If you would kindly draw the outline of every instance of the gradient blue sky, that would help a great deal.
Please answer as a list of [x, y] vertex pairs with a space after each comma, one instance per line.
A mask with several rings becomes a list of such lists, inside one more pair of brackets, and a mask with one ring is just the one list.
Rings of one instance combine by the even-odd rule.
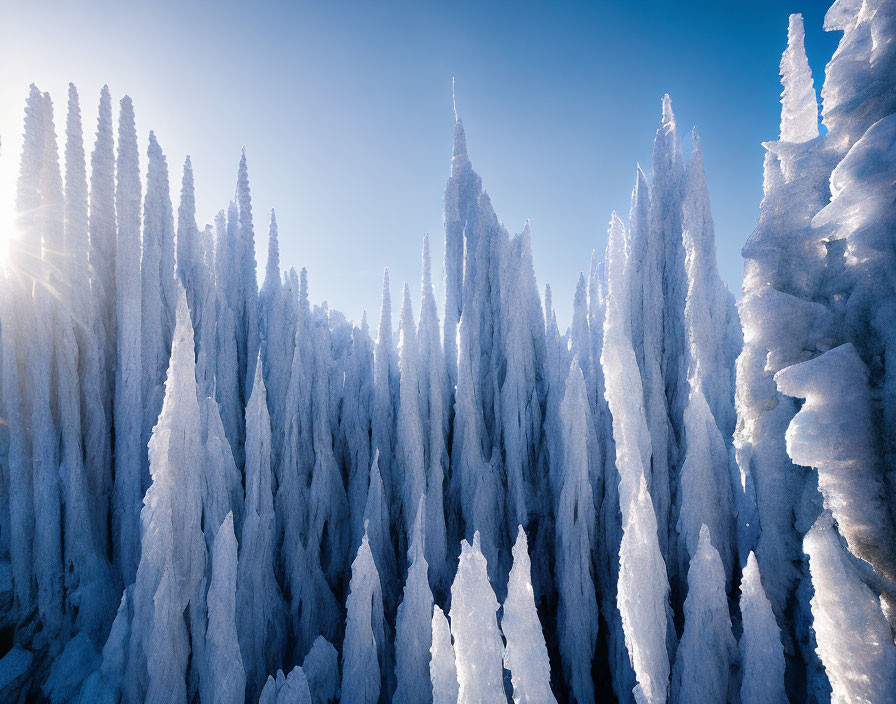
[[732, 289], [739, 289], [742, 270], [740, 248], [754, 226], [761, 196], [763, 140], [777, 138], [779, 118], [778, 66], [790, 12], [804, 13], [808, 56], [820, 91], [824, 66], [840, 37], [820, 29], [828, 3], [815, 0], [569, 2], [255, 2], [155, 1], [5, 2], [0, 25], [0, 208], [8, 208], [18, 160], [24, 100], [30, 81], [54, 95], [57, 129], [61, 129], [68, 80], [80, 88], [88, 145], [92, 146], [99, 88], [108, 82], [115, 102], [127, 93], [134, 99], [144, 170], [146, 135], [153, 128], [167, 154], [176, 198], [184, 155], [191, 154], [196, 176], [200, 227], [232, 198], [240, 147], [246, 145], [255, 214], [260, 278], [266, 261], [268, 210], [276, 208], [280, 228], [282, 265], [309, 268], [312, 300], [325, 300], [357, 321], [366, 309], [373, 324], [378, 316], [382, 271], [388, 265], [397, 302], [403, 280], [410, 282], [418, 310], [421, 235], [429, 231], [436, 254], [443, 244], [442, 195], [450, 164], [453, 121], [450, 78], [457, 78], [457, 108], [465, 124], [471, 159], [508, 230], [518, 232], [530, 217], [538, 284], [551, 283], [562, 327], [568, 322], [578, 271], [587, 269], [592, 248], [603, 252], [611, 210], [627, 213], [636, 162], [648, 171], [662, 93], [670, 93], [679, 124], [686, 133], [695, 124], [702, 136], [716, 228], [720, 271]]

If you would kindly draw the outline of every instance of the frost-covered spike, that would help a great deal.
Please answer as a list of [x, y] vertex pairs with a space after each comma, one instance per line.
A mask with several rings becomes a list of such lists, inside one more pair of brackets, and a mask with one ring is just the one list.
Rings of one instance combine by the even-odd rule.
[[812, 74], [805, 51], [803, 20], [801, 13], [794, 13], [789, 16], [788, 37], [788, 45], [782, 56], [780, 67], [783, 89], [781, 101], [782, 105], [780, 139], [784, 142], [800, 143], [810, 141], [818, 136], [818, 106]]
[[339, 681], [338, 655], [334, 646], [322, 636], [317, 637], [302, 664], [302, 669], [308, 681], [312, 704], [328, 704], [334, 700]]
[[560, 410], [561, 425], [565, 430], [563, 438], [563, 473], [555, 490], [557, 495], [556, 520], [557, 589], [559, 593], [558, 624], [560, 647], [566, 677], [578, 702], [582, 704], [594, 701], [594, 686], [591, 674], [591, 667], [598, 631], [597, 607], [591, 560], [595, 526], [595, 512], [589, 473], [588, 429], [590, 425], [590, 414], [585, 383], [578, 359], [574, 357], [567, 377], [566, 388]]
[[133, 106], [130, 98], [126, 96], [121, 102], [117, 163], [116, 206], [118, 225], [115, 266], [116, 320], [118, 358], [115, 368], [115, 395], [114, 412], [115, 434], [115, 484], [113, 490], [113, 516], [115, 520], [113, 534], [116, 562], [126, 584], [134, 580], [138, 563], [140, 535], [139, 524], [140, 504], [146, 482], [143, 472], [142, 414], [141, 293], [140, 262], [141, 252], [140, 203], [141, 189]]
[[742, 576], [740, 606], [743, 628], [743, 633], [739, 644], [742, 670], [741, 699], [742, 704], [786, 704], [787, 698], [784, 687], [784, 677], [785, 663], [780, 630], [761, 582], [758, 564], [755, 555], [751, 552]]
[[804, 547], [809, 558], [814, 594], [811, 600], [813, 622], [818, 652], [832, 687], [831, 701], [840, 704], [851, 702], [883, 702], [890, 699], [896, 685], [896, 647], [878, 596], [863, 582], [855, 562], [844, 548], [834, 528], [830, 513], [823, 512], [805, 538]]
[[428, 565], [424, 555], [424, 516], [425, 508], [424, 497], [420, 496], [412, 532], [411, 545], [408, 552], [409, 567], [402, 600], [397, 609], [395, 646], [397, 687], [392, 700], [394, 704], [402, 703], [413, 704], [417, 702], [423, 703], [432, 701], [432, 687], [430, 677], [430, 665], [432, 641], [431, 623], [432, 619], [433, 597], [428, 580]]
[[311, 704], [313, 700], [307, 678], [301, 666], [295, 666], [288, 676], [284, 674], [282, 670], [278, 670], [276, 677], [269, 675], [258, 699], [259, 704]]
[[736, 651], [736, 643], [732, 633], [725, 587], [725, 572], [719, 555], [711, 542], [709, 529], [704, 524], [700, 529], [699, 542], [688, 569], [688, 595], [684, 604], [685, 627], [676, 655], [672, 684], [672, 701], [681, 703], [698, 702], [709, 704], [723, 704], [727, 701], [730, 666]]
[[726, 584], [732, 573], [734, 538], [732, 516], [733, 508], [728, 469], [728, 453], [723, 439], [701, 390], [692, 378], [692, 388], [685, 414], [685, 439], [687, 443], [687, 452], [680, 475], [681, 511], [678, 521], [679, 544], [678, 573], [683, 578], [697, 551], [702, 529], [707, 528], [717, 548], [725, 568]]
[[[99, 101], [96, 140], [90, 159], [89, 225], [90, 238], [89, 261], [91, 276], [91, 288], [97, 313], [94, 329], [100, 351], [104, 411], [110, 424], [112, 419], [112, 400], [116, 354], [115, 335], [115, 279], [116, 257], [115, 168], [112, 108], [108, 86], [103, 86]], [[103, 495], [108, 496], [112, 488], [112, 457], [110, 444], [103, 462], [100, 466], [104, 478]]]
[[268, 245], [268, 255], [265, 278], [263, 285], [263, 289], [271, 289], [279, 287], [281, 279], [280, 276], [280, 261], [278, 229], [275, 211], [272, 209], [270, 215], [270, 225]]
[[451, 589], [451, 633], [453, 637], [459, 689], [457, 704], [505, 704], [506, 700], [503, 685], [503, 645], [495, 614], [499, 606], [489, 580], [486, 560], [480, 548], [480, 537], [478, 531], [474, 535], [473, 546], [462, 540], [457, 573]]
[[590, 363], [591, 339], [588, 323], [588, 307], [586, 279], [580, 271], [576, 287], [573, 305], [573, 318], [570, 330], [570, 342], [571, 350], [579, 359], [579, 365], [584, 375], [590, 372]]
[[368, 536], [371, 550], [382, 582], [386, 585], [384, 592], [384, 600], [387, 606], [394, 606], [394, 602], [390, 602], [390, 595], [393, 590], [393, 582], [398, 579], [395, 552], [393, 548], [390, 527], [390, 515], [384, 487], [379, 467], [379, 451], [376, 450], [371, 464], [367, 498], [363, 516], [365, 532]]
[[144, 402], [142, 430], [144, 444], [148, 442], [161, 410], [173, 331], [176, 300], [168, 300], [173, 294], [168, 290], [175, 287], [173, 250], [174, 242], [173, 215], [170, 196], [168, 170], [166, 159], [154, 133], [150, 132], [147, 154], [148, 162], [144, 208], [141, 274], [142, 391]]
[[433, 704], [457, 704], [459, 688], [458, 682], [454, 648], [452, 644], [451, 635], [447, 618], [439, 606], [435, 605], [433, 609], [432, 624], [432, 639], [430, 669], [430, 676], [432, 687]]
[[200, 276], [201, 251], [200, 234], [196, 221], [195, 189], [193, 171], [190, 156], [186, 155], [184, 163], [180, 199], [177, 218], [177, 274], [186, 292], [194, 327], [198, 330], [200, 315], [199, 307], [201, 303]]
[[206, 634], [206, 652], [207, 670], [204, 678], [210, 681], [209, 687], [211, 704], [238, 704], [245, 700], [245, 675], [237, 637], [236, 619], [237, 543], [234, 532], [233, 512], [227, 514], [215, 537], [208, 597], [208, 624]]
[[232, 252], [231, 268], [233, 272], [233, 293], [237, 337], [238, 366], [240, 377], [240, 393], [244, 403], [248, 401], [252, 388], [259, 347], [258, 308], [258, 290], [256, 268], [254, 229], [252, 211], [251, 197], [245, 149], [243, 148], [239, 162], [236, 191], [237, 219]]
[[872, 401], [868, 369], [851, 343], [846, 343], [808, 361], [788, 367], [775, 375], [778, 391], [807, 400], [790, 423], [786, 433], [787, 452], [796, 464], [817, 468], [819, 488], [851, 552], [872, 565], [877, 572], [890, 580], [896, 580], [896, 533], [891, 512], [884, 499], [883, 472], [872, 435]]
[[450, 577], [447, 561], [447, 534], [444, 495], [444, 486], [448, 462], [446, 442], [448, 409], [447, 404], [447, 380], [441, 343], [438, 313], [432, 282], [429, 237], [425, 234], [423, 245], [423, 278], [421, 288], [421, 309], [418, 333], [421, 411], [425, 436], [426, 506], [425, 531], [427, 538], [425, 547], [431, 582], [438, 593], [446, 593], [449, 586]]
[[2, 349], [2, 393], [0, 404], [9, 435], [7, 450], [7, 464], [8, 498], [10, 505], [9, 530], [9, 547], [13, 588], [13, 604], [17, 613], [27, 613], [33, 609], [34, 591], [33, 563], [34, 513], [33, 477], [30, 454], [30, 439], [27, 432], [25, 400], [28, 394], [22, 384], [27, 382], [20, 371], [19, 359], [25, 357], [27, 345], [20, 330], [28, 321], [22, 319], [23, 309], [15, 305], [25, 294], [22, 286], [9, 276], [8, 270], [4, 268], [0, 275], [0, 345]]
[[464, 127], [461, 119], [457, 116], [454, 131], [454, 138], [452, 154], [452, 175], [458, 170], [462, 169], [465, 164], [469, 162]]
[[381, 654], [385, 646], [385, 630], [380, 580], [369, 545], [366, 532], [351, 569], [352, 573], [346, 605], [347, 610], [345, 638], [343, 646], [342, 695], [341, 701], [347, 704], [375, 704], [379, 699], [382, 682], [381, 663]]
[[550, 688], [550, 667], [541, 624], [537, 614], [531, 578], [527, 539], [523, 527], [519, 526], [518, 535], [513, 551], [513, 565], [509, 576], [507, 597], [504, 602], [501, 628], [506, 641], [504, 656], [504, 667], [511, 672], [514, 704], [548, 704], [557, 702]]
[[380, 453], [379, 463], [386, 495], [390, 502], [396, 498], [400, 501], [400, 497], [393, 497], [392, 465], [395, 429], [395, 416], [394, 399], [397, 389], [397, 362], [394, 351], [392, 333], [392, 312], [389, 273], [387, 268], [384, 273], [382, 295], [382, 303], [378, 331], [374, 353], [374, 391], [372, 423], [372, 448]]
[[271, 427], [260, 359], [255, 366], [255, 377], [252, 394], [246, 409], [246, 488], [237, 583], [237, 618], [240, 648], [246, 673], [247, 691], [253, 697], [260, 689], [265, 673], [272, 671], [281, 663], [285, 633], [285, 606], [275, 576], [275, 555], [274, 516], [270, 457], [271, 441]]
[[396, 422], [398, 471], [401, 478], [401, 503], [405, 534], [410, 542], [418, 500], [425, 492], [425, 478], [423, 440], [419, 406], [418, 344], [409, 288], [405, 283], [402, 302], [399, 347], [400, 384], [398, 413]]
[[606, 376], [606, 397], [611, 414], [616, 453], [616, 465], [619, 475], [619, 501], [622, 520], [622, 535], [619, 553], [617, 600], [630, 661], [638, 683], [633, 692], [638, 704], [664, 704], [669, 677], [669, 656], [667, 650], [667, 619], [669, 587], [657, 534], [657, 519], [645, 475], [650, 464], [651, 440], [645, 415], [643, 389], [635, 355], [631, 345], [629, 318], [626, 314], [629, 297], [625, 275], [624, 226], [615, 216], [611, 223], [608, 250], [608, 290], [601, 362]]
[[[166, 691], [171, 701], [186, 701], [186, 674], [191, 648], [184, 613], [196, 595], [206, 569], [206, 546], [202, 531], [202, 502], [199, 472], [194, 470], [204, 462], [200, 436], [201, 419], [196, 387], [193, 331], [185, 295], [181, 288], [176, 325], [162, 411], [149, 443], [149, 468], [152, 482], [147, 490], [141, 515], [143, 537], [133, 596], [134, 611], [128, 653], [128, 672], [125, 682], [128, 701], [164, 701]], [[204, 640], [204, 632], [193, 635]]]

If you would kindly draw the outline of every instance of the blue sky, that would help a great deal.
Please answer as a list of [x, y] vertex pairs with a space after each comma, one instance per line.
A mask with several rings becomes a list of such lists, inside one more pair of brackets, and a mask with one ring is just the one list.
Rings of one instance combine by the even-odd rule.
[[790, 11], [805, 14], [807, 50], [818, 88], [839, 36], [821, 31], [827, 3], [810, 0], [755, 0], [751, 2], [421, 2], [252, 2], [160, 0], [153, 3], [88, 0], [64, 2], [31, 1], [4, 7], [0, 36], [0, 209], [8, 207], [18, 158], [24, 99], [31, 81], [54, 96], [57, 128], [63, 125], [66, 83], [78, 85], [91, 149], [100, 86], [108, 82], [115, 102], [127, 93], [134, 99], [144, 170], [146, 135], [153, 128], [167, 154], [176, 198], [183, 158], [190, 153], [196, 174], [200, 227], [232, 198], [241, 145], [247, 147], [261, 273], [266, 259], [267, 212], [276, 207], [281, 239], [281, 264], [309, 269], [312, 297], [359, 319], [363, 310], [377, 318], [383, 268], [390, 267], [395, 301], [403, 281], [411, 282], [417, 312], [422, 234], [430, 232], [435, 254], [442, 245], [442, 195], [450, 164], [453, 119], [450, 79], [456, 78], [457, 107], [465, 125], [471, 159], [508, 230], [518, 232], [530, 217], [538, 284], [551, 283], [562, 326], [568, 322], [578, 271], [587, 269], [592, 248], [604, 251], [607, 220], [614, 209], [626, 214], [637, 162], [647, 171], [663, 93], [670, 93], [679, 124], [686, 133], [695, 125], [702, 136], [716, 228], [720, 271], [732, 289], [740, 289], [741, 247], [754, 226], [761, 196], [763, 141], [778, 137], [780, 85], [777, 74]]

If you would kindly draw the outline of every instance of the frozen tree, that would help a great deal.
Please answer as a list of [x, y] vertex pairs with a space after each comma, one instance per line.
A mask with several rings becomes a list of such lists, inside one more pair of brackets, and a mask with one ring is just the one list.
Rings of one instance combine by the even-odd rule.
[[808, 554], [815, 593], [811, 600], [813, 623], [818, 643], [818, 653], [823, 663], [832, 687], [831, 701], [840, 704], [851, 702], [883, 702], [890, 698], [896, 683], [896, 648], [878, 597], [862, 580], [859, 566], [844, 547], [834, 528], [831, 514], [824, 512], [806, 536], [804, 546]]
[[711, 541], [709, 529], [705, 525], [700, 528], [699, 541], [688, 569], [688, 595], [684, 604], [685, 628], [677, 651], [672, 680], [672, 702], [694, 702], [726, 704], [728, 694], [729, 671], [736, 652], [736, 644], [732, 632], [725, 589], [725, 574], [721, 559]]
[[113, 490], [113, 540], [116, 562], [126, 584], [134, 581], [139, 557], [139, 526], [140, 504], [145, 486], [144, 467], [142, 382], [141, 329], [141, 286], [140, 269], [141, 247], [140, 210], [141, 184], [139, 174], [137, 142], [132, 101], [127, 96], [121, 100], [115, 204], [118, 220], [118, 231], [115, 262], [116, 326], [118, 355], [115, 370], [114, 422], [115, 426], [115, 484]]
[[550, 689], [550, 665], [541, 626], [535, 606], [534, 593], [530, 576], [530, 562], [526, 534], [520, 525], [517, 539], [513, 549], [513, 565], [509, 577], [507, 597], [504, 602], [501, 626], [506, 642], [504, 654], [504, 666], [511, 672], [514, 704], [535, 703], [551, 704], [557, 702]]
[[207, 677], [209, 684], [206, 690], [211, 704], [238, 704], [245, 700], [245, 674], [239, 648], [236, 623], [237, 542], [234, 533], [233, 514], [228, 513], [217, 533], [212, 554], [211, 580], [208, 593], [208, 624], [205, 636], [206, 643]]
[[581, 704], [594, 701], [594, 687], [591, 675], [591, 665], [598, 632], [597, 604], [592, 571], [591, 555], [595, 526], [595, 513], [589, 477], [588, 431], [590, 416], [585, 384], [578, 357], [574, 357], [566, 383], [566, 389], [560, 411], [561, 424], [564, 429], [563, 456], [563, 470], [556, 510], [556, 577], [559, 600], [558, 611], [558, 629], [565, 674], [576, 700]]
[[421, 309], [418, 333], [420, 388], [420, 409], [424, 432], [425, 482], [426, 487], [425, 504], [425, 552], [430, 574], [430, 580], [437, 592], [447, 592], [450, 580], [447, 561], [447, 537], [444, 496], [445, 477], [448, 460], [446, 443], [447, 411], [446, 401], [447, 381], [441, 345], [438, 313], [432, 284], [429, 239], [428, 234], [423, 241], [423, 275], [421, 295]]
[[[196, 390], [193, 332], [185, 296], [182, 291], [177, 311], [177, 319], [162, 411], [149, 444], [151, 485], [147, 490], [141, 517], [143, 537], [133, 596], [133, 606], [126, 683], [126, 700], [130, 702], [187, 702], [186, 675], [191, 646], [184, 613], [204, 576], [206, 565], [206, 546], [202, 530], [202, 496], [200, 474], [203, 458], [200, 436], [200, 410]], [[194, 634], [193, 638], [203, 638], [203, 634]]]
[[741, 587], [740, 608], [743, 631], [740, 642], [740, 653], [742, 673], [741, 698], [742, 704], [785, 704], [787, 699], [784, 687], [785, 664], [780, 631], [768, 599], [763, 588], [756, 556], [751, 552], [742, 576]]
[[237, 577], [237, 619], [240, 649], [246, 673], [247, 692], [253, 696], [260, 690], [265, 673], [272, 671], [280, 664], [285, 633], [285, 605], [275, 578], [274, 515], [270, 458], [271, 429], [261, 365], [257, 363], [252, 394], [246, 410], [246, 443], [245, 502]]
[[802, 143], [815, 139], [818, 135], [818, 106], [811, 73], [804, 47], [804, 38], [803, 19], [801, 14], [791, 14], [789, 20], [787, 48], [783, 54], [780, 65], [780, 73], [783, 85], [780, 136], [781, 142]]
[[502, 667], [504, 647], [495, 615], [499, 606], [489, 580], [486, 561], [480, 547], [480, 538], [477, 530], [474, 536], [472, 547], [467, 541], [462, 542], [458, 568], [451, 590], [451, 633], [453, 637], [459, 689], [458, 704], [497, 704], [506, 702], [503, 685]]
[[366, 532], [351, 569], [352, 574], [346, 606], [347, 610], [345, 636], [342, 655], [343, 662], [342, 679], [342, 700], [346, 704], [374, 704], [379, 700], [382, 681], [381, 663], [382, 653], [385, 644], [384, 619], [380, 581], [369, 544]]
[[624, 286], [625, 254], [624, 224], [614, 215], [610, 227], [608, 249], [608, 289], [603, 351], [601, 361], [606, 374], [606, 396], [612, 416], [612, 425], [616, 451], [616, 464], [619, 475], [619, 497], [623, 532], [620, 546], [617, 600], [631, 665], [637, 679], [634, 695], [639, 704], [665, 703], [669, 674], [669, 661], [667, 652], [668, 586], [665, 566], [657, 537], [657, 518], [645, 478], [645, 469], [649, 464], [651, 441], [645, 414], [640, 376], [630, 338], [628, 286]]
[[432, 625], [432, 639], [430, 669], [430, 675], [434, 704], [457, 704], [459, 688], [454, 648], [452, 642], [448, 621], [440, 607], [436, 604], [433, 608]]
[[425, 505], [421, 495], [411, 535], [411, 545], [408, 552], [409, 567], [402, 600], [397, 609], [395, 642], [397, 687], [392, 702], [431, 702], [432, 690], [429, 671], [432, 641], [431, 623], [432, 619], [433, 598], [428, 579], [428, 565], [425, 558], [424, 521]]

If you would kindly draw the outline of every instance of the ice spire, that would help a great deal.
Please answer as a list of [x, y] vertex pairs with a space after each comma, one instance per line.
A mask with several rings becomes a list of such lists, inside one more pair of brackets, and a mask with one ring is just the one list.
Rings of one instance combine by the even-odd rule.
[[780, 67], [783, 89], [781, 102], [782, 106], [780, 134], [780, 141], [799, 143], [810, 141], [818, 136], [818, 105], [811, 71], [804, 48], [804, 31], [802, 14], [794, 13], [789, 16], [788, 37], [788, 45], [782, 56]]
[[[161, 414], [150, 441], [149, 452], [152, 482], [147, 490], [141, 514], [142, 546], [134, 591], [134, 615], [131, 627], [126, 700], [132, 702], [187, 702], [186, 675], [191, 647], [184, 614], [204, 575], [206, 564], [206, 546], [201, 526], [202, 516], [200, 474], [194, 469], [204, 462], [200, 434], [201, 423], [195, 375], [194, 338], [185, 296], [181, 290], [176, 327]], [[203, 633], [193, 633], [194, 638], [205, 638]]]
[[346, 704], [374, 704], [379, 700], [382, 681], [381, 665], [382, 651], [385, 646], [385, 625], [380, 581], [370, 548], [366, 532], [352, 566], [352, 574], [347, 601], [346, 632], [343, 646], [342, 701]]
[[140, 505], [146, 483], [143, 457], [146, 451], [142, 441], [142, 376], [141, 277], [140, 273], [141, 245], [140, 209], [141, 187], [133, 106], [131, 99], [125, 96], [121, 101], [117, 163], [116, 206], [118, 221], [117, 255], [115, 261], [116, 319], [118, 359], [115, 369], [115, 484], [113, 492], [113, 515], [117, 521], [113, 533], [116, 561], [126, 584], [134, 580], [138, 564], [140, 535], [139, 522]]
[[393, 498], [392, 465], [395, 410], [393, 404], [394, 389], [397, 385], [397, 372], [392, 339], [392, 315], [389, 273], [387, 268], [384, 273], [382, 293], [382, 305], [377, 338], [374, 353], [374, 391], [372, 425], [372, 449], [380, 453], [379, 463], [386, 495], [390, 502]]
[[423, 245], [423, 275], [421, 295], [421, 311], [418, 331], [421, 408], [425, 437], [424, 453], [426, 465], [426, 536], [425, 551], [430, 572], [431, 582], [438, 594], [447, 591], [450, 578], [447, 567], [447, 535], [443, 488], [448, 462], [446, 443], [447, 419], [447, 407], [446, 403], [447, 381], [441, 345], [438, 313], [432, 283], [429, 237], [425, 234]]
[[425, 490], [423, 439], [419, 408], [418, 367], [418, 351], [416, 329], [408, 285], [405, 283], [401, 313], [400, 343], [400, 376], [399, 407], [396, 425], [398, 440], [397, 455], [402, 491], [401, 501], [406, 537], [410, 541], [417, 502]]
[[502, 672], [504, 647], [495, 616], [499, 606], [489, 581], [486, 560], [480, 548], [480, 540], [478, 530], [474, 536], [472, 547], [465, 539], [462, 543], [457, 573], [451, 589], [451, 631], [453, 635], [459, 687], [458, 704], [506, 704]]
[[167, 307], [166, 293], [169, 286], [174, 284], [174, 271], [165, 269], [163, 255], [167, 240], [173, 241], [173, 216], [170, 196], [167, 161], [153, 131], [149, 135], [147, 185], [144, 208], [143, 242], [141, 268], [142, 348], [142, 390], [144, 402], [143, 423], [143, 433], [144, 443], [148, 441], [161, 409], [164, 393], [164, 384], [171, 344], [171, 331], [168, 327], [171, 317]]
[[274, 518], [270, 456], [271, 444], [271, 427], [260, 360], [255, 366], [255, 377], [252, 394], [246, 410], [246, 492], [237, 584], [237, 619], [241, 653], [245, 667], [248, 693], [254, 696], [261, 687], [266, 673], [270, 672], [280, 665], [285, 627], [285, 606], [274, 574], [275, 564]]
[[672, 684], [672, 701], [682, 703], [723, 704], [727, 701], [729, 673], [732, 660], [736, 652], [736, 643], [732, 634], [725, 587], [726, 577], [719, 555], [711, 543], [709, 530], [705, 525], [700, 528], [699, 541], [688, 570], [688, 595], [684, 603], [685, 627], [676, 655]]
[[594, 686], [591, 674], [591, 666], [598, 633], [597, 608], [591, 562], [595, 525], [595, 513], [589, 474], [588, 428], [591, 421], [584, 378], [577, 357], [573, 358], [567, 379], [566, 389], [560, 411], [562, 425], [565, 429], [563, 447], [563, 469], [556, 505], [556, 522], [557, 588], [559, 593], [558, 626], [561, 653], [566, 677], [577, 701], [583, 704], [594, 701]]
[[433, 609], [432, 624], [432, 640], [430, 670], [430, 675], [434, 704], [457, 704], [459, 687], [458, 682], [454, 648], [452, 644], [448, 621], [441, 608], [436, 604]]
[[421, 494], [418, 502], [416, 516], [411, 534], [411, 545], [408, 552], [409, 567], [402, 601], [397, 610], [395, 643], [397, 688], [393, 697], [393, 704], [422, 704], [432, 701], [433, 690], [430, 678], [430, 665], [432, 641], [431, 627], [433, 604], [433, 597], [428, 580], [428, 566], [424, 554], [424, 499]]
[[557, 704], [550, 687], [550, 665], [541, 625], [536, 608], [530, 573], [530, 561], [525, 531], [519, 526], [517, 539], [513, 549], [513, 565], [509, 576], [507, 597], [504, 602], [501, 626], [506, 642], [503, 666], [511, 672], [514, 704]]
[[750, 552], [742, 578], [740, 604], [743, 628], [740, 644], [742, 674], [741, 697], [742, 704], [786, 704], [787, 698], [784, 687], [785, 662], [780, 630], [761, 582], [758, 564], [754, 553]]
[[[103, 86], [100, 96], [95, 146], [91, 154], [90, 167], [89, 219], [90, 241], [89, 259], [91, 275], [91, 285], [95, 301], [97, 316], [95, 328], [101, 353], [104, 394], [104, 406], [110, 423], [112, 418], [113, 370], [115, 366], [115, 299], [116, 236], [115, 187], [115, 165], [112, 108], [108, 86]], [[109, 478], [107, 491], [111, 490], [111, 451], [105, 470]]]
[[237, 543], [234, 532], [232, 512], [227, 514], [215, 538], [211, 570], [211, 581], [208, 594], [208, 624], [206, 634], [206, 658], [208, 665], [205, 679], [210, 681], [211, 704], [238, 704], [245, 701], [245, 675], [237, 637], [236, 620]]
[[237, 346], [241, 384], [240, 388], [243, 401], [247, 403], [251, 390], [251, 381], [255, 376], [255, 366], [257, 361], [259, 345], [258, 312], [258, 292], [256, 268], [254, 231], [250, 190], [245, 149], [243, 149], [239, 163], [236, 194], [238, 207], [238, 227], [232, 253], [235, 258], [232, 263], [236, 289], [236, 307], [235, 314], [237, 334]]
[[268, 246], [268, 255], [266, 267], [265, 280], [263, 284], [263, 289], [271, 289], [279, 286], [281, 282], [280, 267], [279, 239], [277, 222], [275, 210], [271, 208], [270, 219], [270, 224]]

